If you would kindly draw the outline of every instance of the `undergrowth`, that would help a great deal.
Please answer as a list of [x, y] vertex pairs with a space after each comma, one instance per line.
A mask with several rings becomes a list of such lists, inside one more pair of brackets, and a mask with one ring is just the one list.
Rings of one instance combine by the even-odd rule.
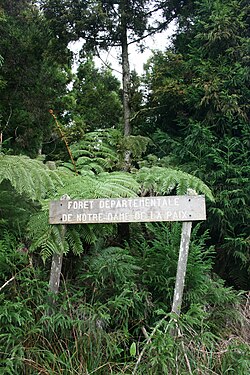
[[[176, 224], [135, 224], [132, 228], [132, 243], [124, 249], [114, 246], [92, 246], [87, 254], [77, 259], [77, 267], [72, 267], [72, 272], [62, 279], [61, 290], [52, 306], [49, 301], [47, 281], [48, 277], [48, 267], [41, 264], [36, 253], [32, 254], [21, 246], [13, 235], [5, 231], [1, 237], [0, 250], [1, 287], [0, 292], [0, 350], [1, 356], [0, 373], [13, 375], [54, 374], [150, 374], [238, 374], [243, 375], [249, 373], [249, 331], [246, 326], [249, 321], [249, 302], [229, 288], [212, 273], [212, 259], [214, 250], [205, 246], [208, 234], [200, 234], [199, 225], [194, 229], [190, 253], [182, 313], [178, 320], [170, 313], [178, 253], [180, 233], [180, 225]], [[68, 264], [74, 261], [74, 256], [68, 255]]]

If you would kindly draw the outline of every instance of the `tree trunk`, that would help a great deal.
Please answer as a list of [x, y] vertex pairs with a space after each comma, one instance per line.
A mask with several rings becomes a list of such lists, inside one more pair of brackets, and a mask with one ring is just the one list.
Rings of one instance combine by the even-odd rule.
[[124, 136], [128, 136], [131, 135], [130, 113], [129, 93], [130, 89], [130, 73], [129, 58], [128, 51], [127, 34], [126, 25], [124, 25], [124, 28], [122, 36], [122, 62], [123, 84], [123, 102], [124, 124]]
[[[130, 110], [130, 70], [128, 48], [127, 23], [126, 7], [126, 0], [121, 2], [120, 6], [121, 22], [121, 37], [122, 59], [122, 66], [123, 102], [123, 108], [124, 130], [124, 137], [131, 135], [132, 131], [131, 127], [130, 118], [131, 111]], [[118, 239], [122, 245], [129, 240], [130, 236], [130, 228], [129, 223], [118, 224]], [[124, 164], [123, 171], [130, 171], [131, 161], [131, 151], [125, 148], [124, 159]]]
[[[131, 111], [130, 110], [130, 68], [129, 64], [128, 43], [127, 29], [126, 10], [126, 1], [122, 1], [120, 6], [121, 22], [121, 36], [122, 58], [122, 72], [123, 94], [123, 107], [124, 129], [124, 137], [131, 135], [132, 131], [131, 127], [130, 118]], [[130, 150], [125, 150], [124, 161], [124, 170], [127, 171], [130, 169], [131, 160], [131, 154]]]

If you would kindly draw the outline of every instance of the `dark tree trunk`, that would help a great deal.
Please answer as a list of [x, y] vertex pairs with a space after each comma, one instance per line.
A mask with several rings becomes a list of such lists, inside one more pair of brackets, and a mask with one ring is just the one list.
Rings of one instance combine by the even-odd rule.
[[[124, 137], [131, 135], [132, 132], [130, 120], [130, 116], [131, 112], [130, 107], [130, 68], [129, 64], [128, 43], [127, 29], [126, 10], [126, 1], [122, 1], [120, 6], [121, 22], [121, 37], [122, 59], [122, 72], [123, 94], [123, 105], [124, 127]], [[130, 150], [125, 150], [124, 161], [124, 170], [127, 171], [130, 169], [131, 159], [131, 154]]]
[[123, 27], [122, 40], [122, 62], [123, 84], [123, 102], [124, 124], [124, 136], [128, 136], [131, 135], [130, 113], [129, 93], [130, 89], [130, 71], [129, 60], [128, 49], [127, 36], [126, 23]]
[[[122, 1], [120, 6], [121, 22], [121, 37], [122, 59], [122, 72], [123, 94], [123, 108], [124, 130], [124, 137], [131, 135], [132, 131], [131, 127], [130, 118], [131, 111], [130, 110], [130, 67], [129, 63], [128, 42], [127, 30], [126, 11], [126, 1]], [[128, 223], [118, 224], [118, 241], [123, 245], [124, 243], [129, 241], [130, 235], [130, 227]], [[124, 171], [129, 171], [131, 164], [131, 151], [126, 148], [124, 156]]]

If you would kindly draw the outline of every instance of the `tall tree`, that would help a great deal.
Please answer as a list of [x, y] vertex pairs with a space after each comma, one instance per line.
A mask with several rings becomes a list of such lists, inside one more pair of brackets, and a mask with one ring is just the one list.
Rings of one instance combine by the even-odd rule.
[[[51, 27], [59, 38], [65, 38], [69, 40], [75, 40], [82, 37], [85, 41], [84, 50], [90, 50], [99, 55], [99, 49], [108, 50], [113, 47], [119, 47], [122, 67], [124, 135], [129, 136], [132, 132], [131, 124], [130, 87], [129, 45], [142, 42], [147, 36], [165, 28], [172, 19], [175, 18], [177, 8], [181, 6], [178, 1], [148, 0], [90, 0], [84, 1], [48, 0], [44, 0], [43, 3], [45, 15], [51, 20]], [[152, 21], [155, 15], [159, 16], [160, 12], [165, 17], [163, 22], [156, 21]], [[129, 152], [126, 157], [129, 159]]]

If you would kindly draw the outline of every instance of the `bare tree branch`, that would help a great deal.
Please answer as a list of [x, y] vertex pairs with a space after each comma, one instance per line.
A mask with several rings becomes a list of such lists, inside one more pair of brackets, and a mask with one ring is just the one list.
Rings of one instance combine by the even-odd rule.
[[14, 276], [7, 281], [0, 287], [0, 291], [12, 281], [15, 279], [15, 276]]

